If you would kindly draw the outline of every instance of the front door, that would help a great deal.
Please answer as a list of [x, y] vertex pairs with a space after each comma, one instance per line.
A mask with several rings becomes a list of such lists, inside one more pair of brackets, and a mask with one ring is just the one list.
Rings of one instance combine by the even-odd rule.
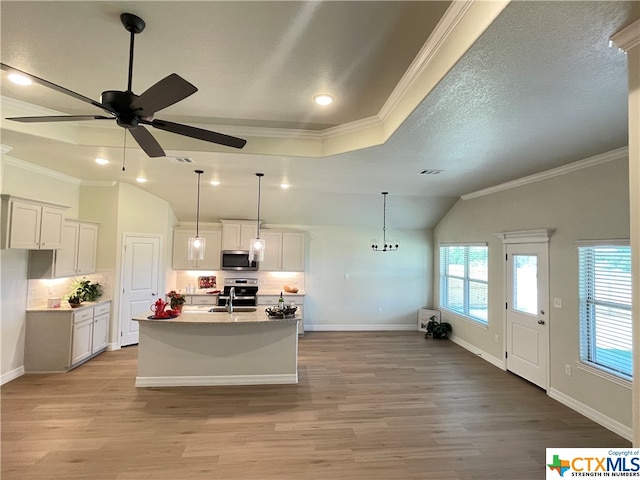
[[160, 262], [160, 237], [156, 236], [136, 235], [125, 235], [124, 240], [121, 316], [121, 347], [138, 343], [139, 329], [138, 322], [130, 320], [135, 316], [141, 314], [151, 315], [150, 307], [158, 298]]
[[506, 248], [507, 256], [506, 281], [507, 289], [506, 342], [507, 340], [506, 369], [547, 390], [548, 386], [548, 346], [549, 342], [548, 301], [548, 243], [532, 243], [530, 244], [508, 244]]

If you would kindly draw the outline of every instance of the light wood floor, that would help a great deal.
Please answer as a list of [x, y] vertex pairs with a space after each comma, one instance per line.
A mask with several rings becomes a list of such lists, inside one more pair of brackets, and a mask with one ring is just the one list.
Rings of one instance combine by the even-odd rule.
[[390, 480], [431, 479], [524, 480], [545, 478], [545, 447], [628, 447], [631, 443], [555, 401], [538, 388], [487, 363], [449, 341], [426, 340], [419, 332], [310, 332], [300, 342], [299, 385], [278, 386], [150, 388], [135, 389], [137, 346], [105, 353], [67, 374], [25, 375], [1, 387], [2, 480], [142, 480], [285, 480]]

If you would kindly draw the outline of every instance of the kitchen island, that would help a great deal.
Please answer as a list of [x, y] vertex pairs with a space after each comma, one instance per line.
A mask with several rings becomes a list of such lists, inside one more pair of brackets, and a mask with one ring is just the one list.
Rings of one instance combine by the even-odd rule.
[[274, 319], [267, 317], [263, 309], [254, 312], [229, 313], [223, 312], [184, 311], [180, 316], [170, 319], [150, 319], [145, 315], [137, 316], [132, 319], [139, 322], [138, 369], [136, 387], [279, 384], [297, 383], [297, 351], [298, 343], [297, 326], [299, 314], [294, 318]]

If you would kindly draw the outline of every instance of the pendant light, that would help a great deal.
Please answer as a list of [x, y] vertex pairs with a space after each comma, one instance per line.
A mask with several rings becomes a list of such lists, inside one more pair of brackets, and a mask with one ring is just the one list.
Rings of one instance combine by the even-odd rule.
[[377, 251], [381, 251], [385, 252], [390, 251], [397, 251], [399, 246], [397, 240], [392, 240], [387, 243], [386, 236], [386, 197], [389, 192], [382, 192], [383, 198], [383, 245], [380, 249], [376, 239], [371, 240], [371, 246], [372, 250]]
[[260, 214], [261, 184], [261, 178], [265, 175], [262, 173], [257, 173], [255, 174], [258, 178], [258, 195], [257, 218], [257, 236], [255, 239], [251, 239], [250, 245], [249, 258], [249, 262], [255, 261], [260, 262], [264, 261], [265, 242], [264, 239], [260, 239]]
[[200, 177], [203, 172], [202, 170], [194, 170], [198, 177], [197, 188], [196, 224], [196, 232], [195, 237], [189, 238], [188, 247], [188, 260], [204, 260], [205, 240], [206, 239], [199, 237], [199, 222], [200, 200]]

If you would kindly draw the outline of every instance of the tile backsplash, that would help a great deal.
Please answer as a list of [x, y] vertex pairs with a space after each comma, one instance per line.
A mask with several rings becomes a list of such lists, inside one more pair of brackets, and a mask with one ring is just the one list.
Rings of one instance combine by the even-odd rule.
[[47, 306], [47, 299], [58, 297], [62, 299], [68, 294], [71, 289], [71, 284], [74, 278], [81, 278], [85, 277], [93, 282], [101, 283], [102, 287], [103, 293], [101, 298], [112, 298], [113, 290], [113, 270], [98, 270], [96, 273], [83, 276], [54, 279], [49, 279], [29, 280], [28, 287], [28, 297], [27, 308], [37, 308]]
[[168, 290], [174, 289], [186, 293], [188, 287], [195, 288], [195, 292], [212, 290], [208, 289], [198, 290], [198, 277], [203, 276], [216, 276], [216, 288], [222, 290], [224, 287], [224, 282], [225, 278], [258, 278], [259, 284], [259, 290], [268, 291], [270, 292], [283, 290], [284, 285], [295, 287], [304, 291], [304, 272], [239, 272], [235, 273], [227, 271], [208, 272], [196, 271], [171, 271], [167, 274], [166, 283]]

